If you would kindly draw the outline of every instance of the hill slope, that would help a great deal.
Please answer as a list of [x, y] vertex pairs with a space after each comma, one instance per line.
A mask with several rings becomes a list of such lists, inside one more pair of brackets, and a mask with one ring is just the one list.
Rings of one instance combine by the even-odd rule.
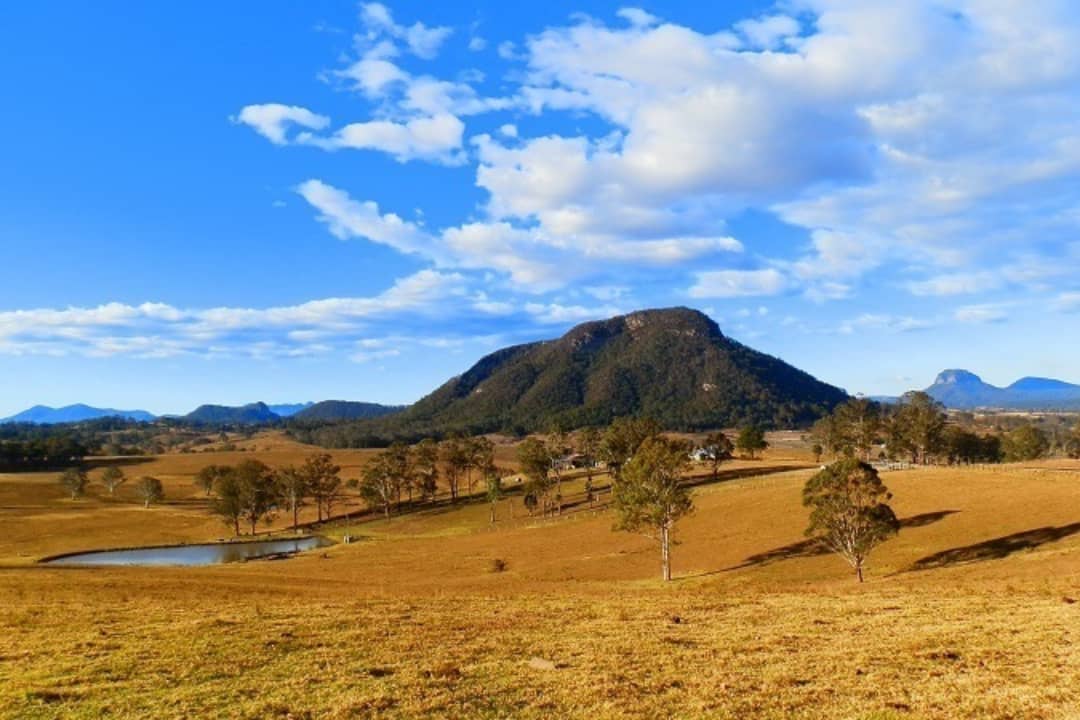
[[107, 417], [120, 417], [137, 421], [151, 421], [155, 419], [154, 414], [141, 410], [120, 410], [108, 408], [97, 408], [82, 404], [75, 404], [63, 407], [56, 408], [40, 405], [35, 406], [10, 417], [1, 419], [0, 422], [19, 422], [41, 424], [54, 424], [78, 422]]
[[1080, 386], [1049, 378], [1026, 377], [1004, 388], [986, 383], [976, 375], [965, 370], [946, 370], [939, 374], [935, 382], [925, 391], [947, 407], [958, 409], [995, 408], [1022, 410], [1080, 410]]
[[292, 416], [295, 420], [322, 421], [355, 420], [381, 417], [402, 410], [402, 406], [390, 406], [373, 403], [350, 401], [328, 400], [312, 404]]
[[516, 346], [497, 351], [402, 412], [363, 426], [374, 437], [402, 437], [456, 431], [476, 432], [546, 430], [556, 424], [568, 428], [604, 424], [621, 415], [648, 415], [671, 429], [690, 429], [750, 423], [788, 426], [809, 422], [846, 398], [846, 394], [777, 359], [755, 351], [724, 336], [713, 321], [700, 312], [684, 308], [642, 311], [576, 327], [558, 340]]

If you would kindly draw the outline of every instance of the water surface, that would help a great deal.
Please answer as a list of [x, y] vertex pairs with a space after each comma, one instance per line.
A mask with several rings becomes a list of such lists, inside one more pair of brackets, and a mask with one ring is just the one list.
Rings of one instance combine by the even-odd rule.
[[325, 538], [314, 536], [302, 538], [268, 540], [264, 541], [205, 544], [116, 550], [97, 551], [69, 555], [45, 561], [47, 565], [117, 565], [140, 566], [199, 566], [240, 561], [285, 553], [289, 554], [334, 544]]

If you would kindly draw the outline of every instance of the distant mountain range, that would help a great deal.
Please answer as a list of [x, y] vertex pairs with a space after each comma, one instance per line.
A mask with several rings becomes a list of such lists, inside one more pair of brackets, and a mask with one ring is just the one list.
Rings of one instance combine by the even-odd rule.
[[1006, 387], [999, 387], [986, 383], [978, 376], [966, 370], [952, 369], [941, 372], [926, 392], [947, 407], [968, 410], [980, 408], [1022, 410], [1061, 410], [1065, 411], [1080, 410], [1080, 386], [1055, 379], [1035, 377], [1025, 377]]
[[[295, 417], [315, 421], [353, 420], [363, 418], [373, 418], [399, 411], [401, 407], [362, 402], [342, 401], [326, 401], [318, 403], [313, 402], [269, 405], [259, 402], [241, 406], [203, 405], [190, 413], [181, 416], [171, 415], [160, 418], [185, 421], [200, 425], [253, 425], [270, 423], [287, 418]], [[82, 422], [108, 417], [119, 417], [145, 423], [159, 418], [153, 414], [142, 410], [120, 410], [92, 407], [82, 403], [59, 408], [53, 408], [39, 405], [7, 418], [0, 418], [0, 423], [12, 422], [42, 424], [57, 424]]]
[[[355, 427], [355, 437], [411, 438], [448, 432], [545, 431], [557, 425], [567, 429], [609, 423], [613, 418], [630, 415], [648, 415], [670, 429], [725, 427], [754, 423], [770, 426], [794, 426], [812, 421], [846, 399], [847, 394], [778, 359], [756, 351], [724, 336], [715, 322], [702, 313], [685, 308], [643, 311], [577, 326], [558, 339], [505, 348], [489, 355], [409, 408], [384, 418], [362, 421]], [[314, 433], [309, 436], [317, 442], [340, 442]]]
[[119, 417], [137, 421], [151, 421], [155, 419], [154, 414], [141, 410], [120, 410], [108, 408], [97, 408], [82, 404], [75, 404], [56, 408], [41, 405], [37, 405], [15, 415], [0, 420], [0, 422], [13, 422], [43, 424], [54, 424], [80, 422], [108, 417]]

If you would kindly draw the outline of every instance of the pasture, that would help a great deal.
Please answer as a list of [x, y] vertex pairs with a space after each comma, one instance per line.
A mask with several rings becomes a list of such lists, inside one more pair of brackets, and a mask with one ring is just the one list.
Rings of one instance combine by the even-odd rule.
[[[1068, 718], [1080, 705], [1080, 462], [1058, 461], [976, 468], [929, 468], [883, 473], [904, 529], [872, 554], [866, 584], [856, 584], [845, 562], [806, 543], [800, 489], [815, 468], [795, 442], [778, 442], [763, 460], [726, 463], [718, 483], [703, 481], [694, 488], [695, 514], [679, 525], [674, 583], [661, 583], [657, 547], [647, 538], [612, 531], [611, 511], [583, 500], [579, 480], [568, 481], [566, 513], [556, 518], [529, 518], [515, 495], [499, 503], [495, 525], [480, 498], [382, 520], [360, 515], [360, 499], [350, 499], [346, 518], [322, 530], [331, 537], [353, 534], [360, 540], [288, 559], [198, 568], [65, 569], [34, 566], [34, 559], [57, 552], [118, 546], [214, 540], [228, 533], [190, 481], [200, 465], [255, 457], [272, 465], [295, 463], [313, 449], [269, 437], [258, 451], [161, 456], [128, 468], [129, 475], [152, 474], [165, 482], [167, 503], [146, 510], [123, 495], [69, 500], [50, 474], [0, 476], [0, 607], [0, 715], [13, 718], [188, 717], [261, 718], [459, 717]], [[368, 451], [335, 452], [344, 477], [355, 476]], [[509, 463], [509, 444], [498, 452]]]

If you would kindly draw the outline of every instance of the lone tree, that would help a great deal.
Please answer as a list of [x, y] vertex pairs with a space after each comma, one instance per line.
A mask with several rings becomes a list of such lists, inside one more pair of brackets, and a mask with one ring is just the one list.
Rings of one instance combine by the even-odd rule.
[[705, 439], [703, 446], [708, 460], [711, 466], [712, 480], [717, 481], [721, 463], [732, 458], [734, 448], [732, 443], [728, 437], [721, 431], [717, 431], [709, 434]]
[[1034, 425], [1026, 424], [1015, 429], [1005, 436], [1004, 447], [1006, 459], [1013, 462], [1034, 460], [1044, 456], [1050, 451], [1050, 440], [1046, 433]]
[[689, 491], [680, 481], [688, 462], [687, 451], [683, 445], [655, 436], [646, 440], [622, 470], [622, 477], [613, 492], [613, 503], [618, 518], [614, 529], [641, 533], [658, 541], [661, 548], [662, 576], [665, 581], [671, 580], [671, 548], [676, 521], [694, 511]]
[[60, 475], [59, 482], [70, 494], [72, 500], [84, 497], [88, 483], [88, 476], [84, 469], [75, 467], [66, 470]]
[[809, 479], [803, 490], [803, 505], [811, 509], [809, 525], [806, 531], [807, 536], [816, 538], [831, 550], [840, 555], [854, 568], [858, 581], [863, 582], [863, 570], [866, 559], [873, 548], [898, 532], [899, 522], [887, 502], [892, 496], [884, 485], [873, 467], [854, 458], [847, 458], [832, 464]]
[[620, 481], [622, 467], [628, 462], [647, 439], [659, 436], [661, 431], [660, 425], [650, 418], [617, 418], [605, 432], [601, 444], [600, 453], [611, 474], [613, 485]]
[[749, 456], [750, 459], [755, 459], [757, 453], [766, 449], [769, 445], [765, 438], [765, 433], [760, 427], [754, 426], [748, 426], [741, 429], [736, 441], [736, 447], [742, 452]]
[[149, 476], [145, 476], [138, 479], [135, 486], [138, 495], [144, 504], [144, 508], [148, 508], [152, 504], [159, 503], [164, 500], [164, 489], [160, 480], [154, 477]]
[[126, 477], [122, 469], [116, 466], [109, 466], [103, 472], [101, 478], [102, 483], [108, 491], [110, 495], [114, 495], [116, 488], [126, 481]]

